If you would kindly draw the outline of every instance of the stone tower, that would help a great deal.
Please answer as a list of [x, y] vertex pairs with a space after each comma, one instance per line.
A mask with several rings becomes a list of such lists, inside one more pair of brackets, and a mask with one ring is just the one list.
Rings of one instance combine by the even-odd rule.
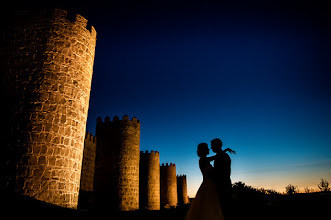
[[78, 14], [74, 19], [68, 19], [66, 10], [55, 10], [50, 13], [28, 14], [22, 14], [12, 34], [11, 47], [8, 57], [8, 70], [5, 75], [5, 81], [11, 102], [6, 105], [8, 109], [7, 114], [8, 135], [1, 153], [1, 170], [6, 170], [6, 174], [1, 177], [1, 184], [17, 193], [25, 195], [50, 203], [64, 207], [73, 208], [77, 207], [85, 133], [90, 94], [96, 39], [96, 32], [94, 28], [86, 29], [87, 20]]
[[95, 168], [96, 146], [96, 141], [97, 143], [96, 137], [94, 137], [91, 133], [87, 132], [85, 137], [84, 146], [81, 177], [80, 185], [79, 200], [79, 207], [83, 209], [88, 209], [92, 207], [93, 193], [93, 187]]
[[187, 188], [187, 184], [186, 175], [181, 175], [177, 176], [177, 187], [178, 199], [178, 203], [179, 205], [188, 204]]
[[104, 123], [100, 117], [97, 120], [96, 132], [97, 142], [95, 180], [94, 178], [95, 204], [96, 208], [105, 208], [120, 211], [139, 210], [139, 171], [140, 149], [140, 123], [135, 117], [130, 120], [128, 116], [123, 116], [121, 121], [116, 115], [111, 122], [110, 117], [106, 117]]
[[160, 186], [161, 188], [160, 193], [161, 207], [177, 206], [177, 186], [176, 169], [176, 165], [171, 163], [170, 162], [170, 166], [167, 162], [166, 165], [162, 164], [160, 168]]
[[154, 210], [160, 210], [160, 172], [159, 155], [159, 151], [151, 151], [151, 153], [147, 152], [140, 151], [140, 159], [139, 178], [140, 180], [139, 185], [140, 205], [139, 203], [141, 209]]

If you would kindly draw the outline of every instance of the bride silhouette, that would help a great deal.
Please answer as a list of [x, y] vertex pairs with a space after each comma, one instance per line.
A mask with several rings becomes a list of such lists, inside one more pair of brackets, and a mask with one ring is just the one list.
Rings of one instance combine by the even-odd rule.
[[[199, 188], [195, 198], [192, 202], [185, 218], [185, 220], [224, 220], [224, 214], [221, 205], [221, 198], [219, 198], [220, 193], [217, 185], [215, 179], [215, 173], [214, 169], [210, 163], [212, 161], [220, 158], [217, 158], [217, 155], [210, 157], [206, 157], [209, 153], [209, 149], [207, 143], [202, 143], [198, 145], [197, 153], [200, 158], [199, 161], [199, 167], [201, 172], [203, 176], [203, 181]], [[232, 153], [236, 153], [228, 148], [222, 152], [228, 151]]]

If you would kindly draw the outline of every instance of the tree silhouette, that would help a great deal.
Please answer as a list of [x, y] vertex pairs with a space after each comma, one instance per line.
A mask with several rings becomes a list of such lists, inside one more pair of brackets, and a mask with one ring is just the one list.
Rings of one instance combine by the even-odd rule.
[[318, 185], [319, 189], [323, 192], [325, 192], [330, 191], [329, 184], [329, 182], [327, 180], [321, 179], [321, 181]]
[[298, 193], [298, 190], [297, 186], [295, 186], [291, 184], [289, 184], [289, 185], [285, 187], [285, 190], [288, 195], [292, 195], [296, 193]]
[[308, 187], [305, 187], [304, 189], [305, 193], [309, 193], [313, 192], [313, 189]]

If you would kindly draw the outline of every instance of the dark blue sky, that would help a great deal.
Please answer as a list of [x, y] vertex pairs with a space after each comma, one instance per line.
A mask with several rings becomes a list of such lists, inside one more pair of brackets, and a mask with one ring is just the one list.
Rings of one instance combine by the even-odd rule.
[[[201, 142], [207, 142], [216, 137], [221, 138], [225, 145], [237, 150], [238, 154], [233, 156], [233, 181], [243, 181], [253, 186], [271, 188], [283, 191], [286, 185], [291, 183], [303, 187], [316, 187], [320, 178], [331, 179], [331, 154], [330, 145], [331, 141], [330, 36], [329, 18], [323, 6], [314, 5], [278, 4], [198, 4], [194, 5], [176, 4], [156, 4], [149, 5], [117, 5], [105, 11], [101, 10], [95, 25], [98, 35], [94, 72], [87, 129], [94, 132], [96, 117], [101, 117], [127, 114], [131, 117], [136, 116], [141, 122], [141, 150], [159, 150], [161, 163], [172, 162], [177, 164], [177, 173], [188, 175], [189, 193], [193, 197], [201, 181], [195, 147]], [[103, 21], [99, 23], [101, 16]]]
[[331, 181], [331, 126], [330, 21], [329, 8], [323, 3], [314, 0], [310, 3], [269, 1], [244, 3], [237, 1], [223, 1], [205, 3], [188, 1], [156, 1], [152, 2], [131, 1], [83, 2], [77, 7], [77, 1], [66, 1], [66, 8], [81, 14], [97, 29], [97, 42], [87, 129], [94, 134], [97, 117], [130, 115], [135, 116], [141, 121], [141, 150], [159, 150], [161, 163], [176, 163], [178, 174], [187, 174], [190, 196], [194, 196], [202, 179], [198, 166], [197, 145], [202, 142], [210, 143], [211, 139], [218, 137], [222, 139], [225, 146], [232, 147], [238, 153], [232, 156], [232, 181], [243, 181], [252, 186], [270, 188], [283, 191], [288, 184], [298, 185], [302, 189], [307, 186], [316, 188], [321, 177]]

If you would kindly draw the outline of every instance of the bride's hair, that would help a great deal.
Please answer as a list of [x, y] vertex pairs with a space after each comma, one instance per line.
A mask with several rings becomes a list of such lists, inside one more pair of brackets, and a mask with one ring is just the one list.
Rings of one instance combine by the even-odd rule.
[[201, 157], [208, 155], [208, 149], [209, 151], [208, 146], [206, 143], [201, 143], [198, 145], [197, 154], [200, 158]]

